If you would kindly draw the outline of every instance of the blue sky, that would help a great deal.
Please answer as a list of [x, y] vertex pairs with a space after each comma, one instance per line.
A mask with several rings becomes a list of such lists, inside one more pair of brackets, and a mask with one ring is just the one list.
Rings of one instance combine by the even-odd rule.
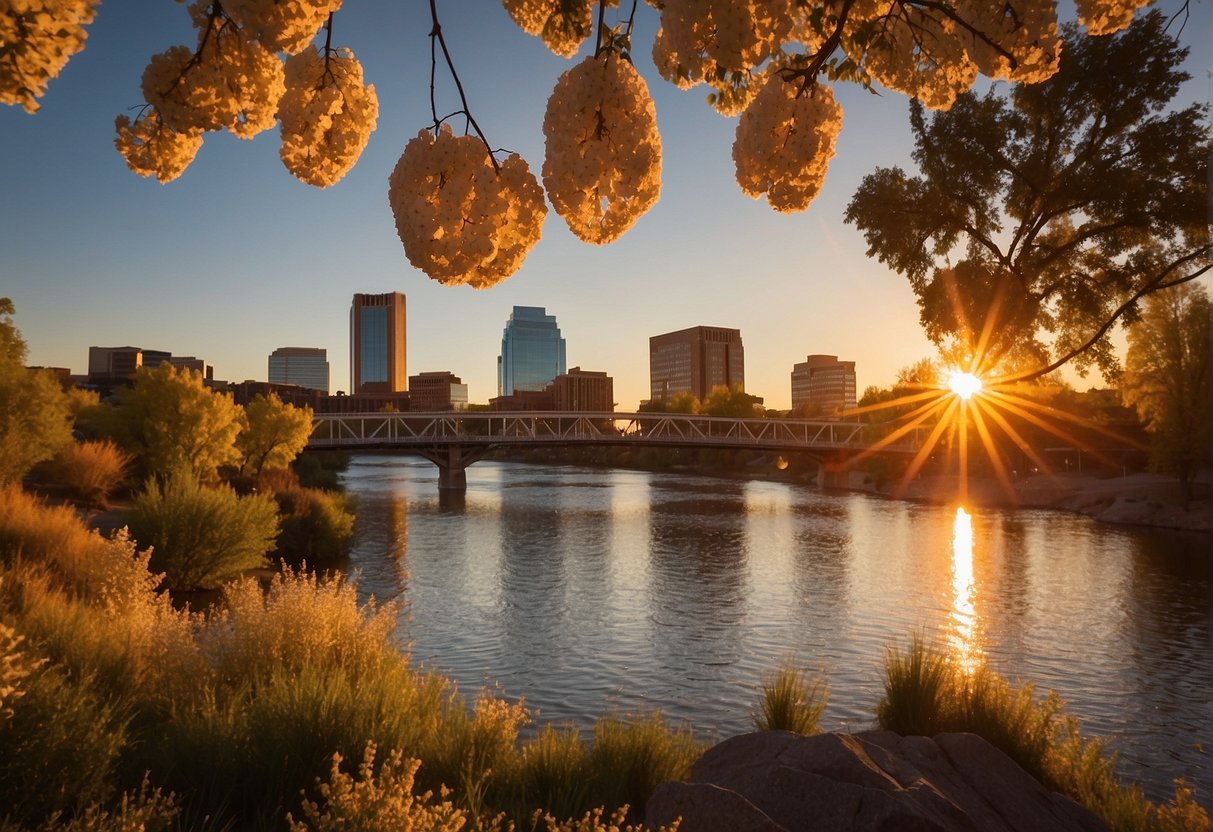
[[[358, 165], [338, 184], [323, 191], [296, 181], [279, 162], [277, 128], [248, 141], [211, 133], [186, 174], [168, 186], [131, 174], [113, 145], [113, 117], [142, 102], [139, 80], [149, 57], [175, 44], [195, 44], [185, 7], [175, 3], [104, 0], [86, 44], [51, 85], [36, 116], [15, 107], [0, 107], [0, 294], [12, 297], [31, 363], [85, 370], [89, 345], [134, 345], [200, 356], [214, 365], [216, 377], [235, 381], [266, 378], [268, 353], [279, 346], [316, 346], [328, 349], [333, 389], [348, 389], [348, 310], [354, 292], [402, 291], [408, 298], [408, 373], [448, 370], [464, 378], [474, 402], [495, 396], [495, 369], [502, 329], [514, 305], [542, 306], [556, 316], [567, 343], [568, 365], [611, 373], [621, 410], [648, 397], [648, 336], [701, 324], [740, 328], [745, 346], [747, 389], [774, 407], [790, 406], [790, 368], [813, 352], [856, 361], [859, 387], [890, 384], [899, 369], [933, 352], [918, 326], [918, 308], [904, 279], [865, 257], [862, 235], [841, 216], [860, 179], [878, 165], [908, 165], [911, 144], [904, 97], [845, 85], [835, 90], [846, 116], [824, 191], [805, 213], [783, 216], [741, 193], [734, 180], [731, 147], [737, 120], [720, 117], [706, 105], [704, 87], [682, 92], [659, 78], [648, 59], [657, 15], [642, 3], [634, 36], [634, 57], [654, 96], [664, 148], [662, 200], [618, 241], [602, 248], [583, 244], [549, 211], [542, 238], [518, 273], [490, 291], [439, 285], [408, 264], [386, 199], [387, 177], [407, 141], [430, 123], [428, 4], [348, 0], [335, 19], [334, 44], [353, 48], [380, 97], [380, 123]], [[447, 0], [438, 4], [445, 33], [475, 116], [494, 146], [519, 151], [539, 176], [544, 106], [558, 75], [571, 65], [516, 28], [494, 0]], [[1186, 97], [1209, 101], [1210, 29], [1209, 0], [1195, 0], [1181, 41], [1192, 49]], [[440, 66], [439, 114], [460, 108]]]

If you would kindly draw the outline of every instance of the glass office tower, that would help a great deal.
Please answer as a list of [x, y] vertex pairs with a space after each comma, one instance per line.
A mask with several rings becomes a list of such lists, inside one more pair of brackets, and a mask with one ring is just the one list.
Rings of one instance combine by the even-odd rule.
[[558, 376], [566, 372], [565, 340], [561, 337], [555, 316], [547, 315], [543, 307], [515, 306], [503, 332], [501, 352], [498, 358], [498, 396], [509, 396], [518, 391], [541, 391]]
[[271, 383], [292, 384], [329, 393], [330, 371], [326, 350], [322, 348], [282, 347], [271, 352], [268, 361], [268, 379]]
[[351, 306], [350, 330], [351, 396], [366, 393], [394, 393], [407, 391], [405, 335], [405, 296], [397, 291], [383, 294], [355, 294]]

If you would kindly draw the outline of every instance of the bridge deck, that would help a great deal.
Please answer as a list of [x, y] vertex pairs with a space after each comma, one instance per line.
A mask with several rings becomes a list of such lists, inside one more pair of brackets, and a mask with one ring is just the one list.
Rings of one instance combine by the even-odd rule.
[[[447, 412], [419, 413], [316, 414], [308, 448], [432, 450], [449, 446], [490, 448], [529, 445], [654, 445], [713, 448], [747, 448], [759, 450], [869, 450], [882, 434], [879, 426], [852, 422], [717, 417], [666, 413], [614, 413], [527, 412], [523, 413]], [[884, 453], [911, 454], [919, 449], [922, 438], [915, 432], [881, 449]]]

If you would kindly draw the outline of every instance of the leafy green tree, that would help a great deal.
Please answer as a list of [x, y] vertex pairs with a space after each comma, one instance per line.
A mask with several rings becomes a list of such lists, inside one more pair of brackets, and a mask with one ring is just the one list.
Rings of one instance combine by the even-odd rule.
[[1060, 71], [1044, 83], [996, 87], [985, 95], [963, 94], [951, 109], [927, 118], [921, 105], [910, 108], [918, 176], [896, 168], [879, 168], [865, 177], [849, 204], [845, 218], [864, 233], [870, 253], [908, 279], [918, 299], [924, 331], [938, 345], [1033, 367], [1021, 376], [1038, 377], [1072, 360], [1081, 372], [1094, 365], [1114, 377], [1119, 361], [1108, 337], [1117, 321], [1130, 325], [1139, 314], [1139, 301], [1153, 292], [1190, 280], [1210, 270], [1210, 246], [1207, 218], [1209, 135], [1204, 106], [1167, 110], [1188, 75], [1177, 68], [1187, 54], [1167, 32], [1163, 14], [1150, 10], [1117, 36], [1087, 37], [1067, 27]]
[[266, 553], [273, 548], [278, 532], [278, 506], [272, 496], [265, 494], [238, 495], [229, 486], [209, 487], [198, 482], [188, 468], [180, 468], [166, 476], [162, 483], [154, 478], [148, 481], [147, 490], [133, 500], [129, 521], [131, 532], [141, 547], [153, 547], [149, 568], [164, 573], [167, 588], [181, 590], [214, 588], [245, 570], [266, 565]]
[[670, 399], [666, 406], [666, 411], [672, 413], [693, 414], [697, 414], [701, 412], [701, 403], [691, 392], [683, 391], [674, 394]]
[[15, 308], [10, 298], [2, 297], [0, 301], [0, 486], [20, 482], [35, 465], [54, 456], [58, 451], [71, 443], [71, 415], [66, 397], [57, 381], [47, 372], [26, 369], [24, 365], [26, 358], [26, 344], [12, 321]]
[[1146, 425], [1151, 441], [1151, 464], [1156, 469], [1179, 477], [1185, 506], [1191, 498], [1191, 478], [1208, 460], [1213, 419], [1210, 402], [1210, 322], [1213, 309], [1204, 286], [1190, 282], [1147, 298], [1141, 321], [1130, 331], [1125, 373], [1122, 382], [1122, 395], [1126, 403], [1134, 407]]
[[268, 397], [258, 395], [245, 408], [245, 423], [236, 440], [236, 447], [241, 457], [239, 472], [259, 476], [265, 468], [286, 468], [306, 445], [311, 434], [313, 413], [310, 407], [298, 407], [282, 402], [277, 395], [272, 394]]
[[162, 475], [184, 466], [202, 481], [215, 480], [220, 466], [239, 463], [240, 455], [236, 448], [236, 439], [244, 425], [244, 412], [229, 396], [206, 388], [201, 373], [163, 363], [155, 369], [141, 368], [136, 372], [132, 386], [118, 391], [115, 417], [117, 422], [116, 433], [121, 443], [140, 458], [146, 474]]
[[702, 402], [699, 412], [705, 415], [741, 418], [753, 418], [760, 415], [755, 406], [758, 397], [745, 393], [741, 385], [735, 385], [731, 387], [724, 385], [716, 385], [709, 393]]

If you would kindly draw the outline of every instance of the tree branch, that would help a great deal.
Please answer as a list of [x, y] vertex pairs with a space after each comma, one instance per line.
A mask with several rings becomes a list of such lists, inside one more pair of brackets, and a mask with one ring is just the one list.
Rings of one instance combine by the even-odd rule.
[[456, 71], [439, 23], [436, 6], [436, 0], [429, 0], [432, 24], [430, 35], [431, 41], [431, 71], [430, 88], [431, 110], [434, 121], [433, 128], [436, 134], [442, 122], [438, 119], [435, 100], [435, 80], [437, 60], [435, 44], [441, 47], [444, 59], [458, 92], [462, 105], [462, 109], [451, 115], [462, 114], [484, 145], [495, 171], [500, 172], [500, 167], [495, 157], [491, 146], [470, 111], [461, 81]]

